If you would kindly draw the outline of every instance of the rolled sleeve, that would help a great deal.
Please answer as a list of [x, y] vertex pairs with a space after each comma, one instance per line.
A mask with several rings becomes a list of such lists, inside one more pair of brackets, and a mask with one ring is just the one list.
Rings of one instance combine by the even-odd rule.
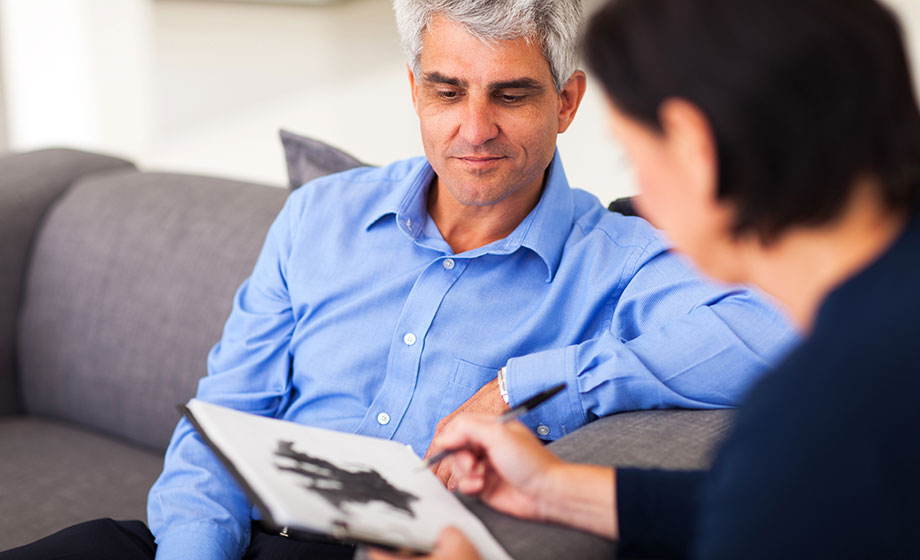
[[797, 341], [785, 318], [762, 295], [750, 289], [717, 285], [700, 280], [684, 261], [670, 252], [652, 248], [639, 263], [613, 305], [610, 319], [598, 336], [578, 344], [514, 358], [507, 363], [507, 384], [511, 406], [557, 383], [566, 382], [568, 389], [521, 419], [545, 439], [556, 439], [601, 416], [628, 410], [671, 408], [713, 409], [736, 406], [755, 381]]
[[561, 382], [566, 382], [566, 389], [520, 419], [537, 432], [540, 437], [546, 439], [557, 439], [585, 424], [587, 420], [582, 405], [582, 397], [578, 382], [575, 361], [576, 345], [527, 355], [509, 360], [506, 367], [506, 383], [509, 394], [509, 403], [512, 408], [537, 393]]

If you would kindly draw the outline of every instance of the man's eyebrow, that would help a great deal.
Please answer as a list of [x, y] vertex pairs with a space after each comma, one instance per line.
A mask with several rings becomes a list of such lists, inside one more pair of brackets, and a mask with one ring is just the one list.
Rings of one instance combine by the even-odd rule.
[[[519, 89], [539, 91], [543, 91], [545, 87], [541, 82], [533, 78], [525, 77], [515, 79], [493, 82], [489, 84], [489, 90], [494, 91], [509, 89]], [[424, 73], [423, 78], [426, 82], [433, 83], [443, 84], [466, 88], [470, 84], [465, 80], [448, 76], [436, 71]]]
[[465, 80], [447, 76], [436, 71], [432, 72], [424, 73], [423, 77], [426, 82], [436, 83], [450, 85], [458, 87], [467, 87], [469, 83]]
[[545, 89], [545, 86], [539, 81], [535, 79], [526, 77], [522, 78], [496, 82], [489, 84], [490, 90], [494, 91], [508, 89], [520, 89], [541, 91]]

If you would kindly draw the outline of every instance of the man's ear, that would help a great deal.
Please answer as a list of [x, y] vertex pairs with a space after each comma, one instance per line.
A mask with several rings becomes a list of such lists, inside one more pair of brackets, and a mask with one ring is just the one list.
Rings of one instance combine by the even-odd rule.
[[411, 96], [413, 105], [417, 114], [418, 114], [418, 97], [419, 99], [418, 90], [419, 86], [417, 82], [411, 67], [407, 64], [406, 66], [410, 85]]
[[580, 70], [576, 70], [559, 93], [558, 133], [565, 132], [573, 120], [585, 93], [586, 87], [586, 76], [584, 72]]
[[718, 170], [718, 158], [716, 142], [709, 121], [700, 109], [689, 101], [678, 98], [669, 98], [662, 103], [659, 109], [659, 120], [662, 126], [664, 136], [675, 162], [682, 167], [683, 176], [688, 177], [691, 183], [688, 187], [698, 190], [700, 194], [715, 203], [717, 196]]

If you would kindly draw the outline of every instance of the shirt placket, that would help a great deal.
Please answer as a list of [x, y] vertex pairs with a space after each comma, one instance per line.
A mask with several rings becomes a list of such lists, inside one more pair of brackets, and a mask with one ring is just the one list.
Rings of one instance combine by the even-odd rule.
[[385, 380], [358, 428], [357, 433], [381, 438], [392, 439], [408, 409], [416, 389], [422, 355], [428, 331], [447, 293], [469, 264], [469, 259], [460, 259], [450, 256], [444, 256], [435, 260], [421, 273], [405, 301], [400, 318], [391, 337]]

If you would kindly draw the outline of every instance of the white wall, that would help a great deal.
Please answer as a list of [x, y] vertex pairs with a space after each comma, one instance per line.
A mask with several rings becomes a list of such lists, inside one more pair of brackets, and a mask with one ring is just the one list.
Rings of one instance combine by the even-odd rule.
[[[8, 143], [7, 137], [6, 112], [6, 107], [4, 87], [3, 56], [3, 47], [2, 36], [0, 36], [0, 153], [6, 151]], [[0, 29], [2, 29], [2, 5], [0, 5]]]
[[151, 65], [149, 24], [151, 4], [150, 0], [2, 0], [3, 17], [0, 30], [6, 90], [9, 142], [16, 150], [27, 150], [50, 145], [66, 145], [140, 155], [148, 146], [148, 123], [151, 118], [149, 100], [151, 85], [148, 78]]
[[[281, 185], [286, 182], [283, 154], [276, 134], [281, 126], [328, 141], [371, 163], [379, 164], [421, 153], [417, 122], [409, 99], [405, 65], [388, 0], [357, 0], [319, 7], [165, 0], [0, 0], [8, 15], [0, 32], [6, 49], [11, 145], [18, 151], [59, 144], [110, 151], [134, 159], [144, 167], [221, 175]], [[573, 185], [587, 186], [605, 200], [632, 188], [604, 131], [600, 93], [591, 87], [577, 122], [559, 141]]]
[[[355, 0], [327, 6], [273, 5], [187, 0], [0, 0], [0, 52], [3, 56], [10, 146], [19, 150], [59, 144], [110, 151], [133, 159], [146, 168], [205, 173], [282, 185], [286, 182], [283, 156], [276, 130], [283, 127], [328, 141], [375, 165], [421, 153], [416, 120], [410, 103], [404, 63], [388, 0]], [[605, 201], [634, 192], [631, 175], [618, 149], [606, 133], [602, 97], [592, 81], [577, 119], [559, 141], [571, 183], [591, 191]], [[916, 69], [920, 76], [920, 0], [889, 0], [905, 20]], [[585, 0], [589, 10], [602, 0]]]
[[[154, 30], [156, 83], [172, 85], [168, 89], [157, 88], [158, 142], [148, 154], [149, 165], [202, 170], [276, 183], [285, 182], [283, 155], [277, 141], [277, 129], [283, 127], [320, 138], [345, 149], [367, 162], [380, 164], [423, 152], [410, 99], [405, 65], [389, 2], [381, 0], [362, 0], [324, 8], [217, 4], [208, 2], [164, 1], [156, 2]], [[589, 189], [604, 201], [633, 192], [631, 179], [604, 128], [602, 97], [592, 84], [580, 113], [571, 129], [559, 139], [571, 183]]]

